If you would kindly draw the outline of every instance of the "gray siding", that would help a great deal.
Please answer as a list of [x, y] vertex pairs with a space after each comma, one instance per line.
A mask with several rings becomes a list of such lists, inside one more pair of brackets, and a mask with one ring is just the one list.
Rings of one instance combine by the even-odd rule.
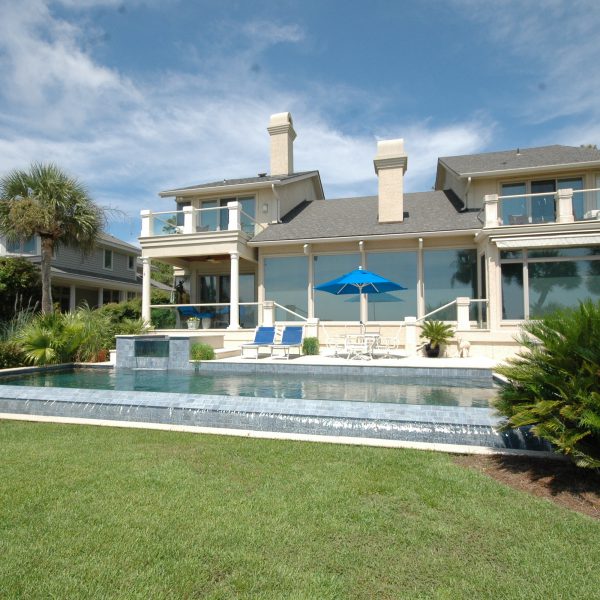
[[100, 247], [96, 249], [88, 254], [84, 254], [80, 251], [66, 247], [61, 247], [56, 251], [53, 265], [59, 268], [71, 269], [84, 272], [93, 276], [113, 278], [114, 277], [136, 283], [136, 270], [128, 270], [128, 255], [124, 252], [116, 249], [112, 249], [113, 255], [113, 266], [112, 270], [104, 268], [104, 248]]

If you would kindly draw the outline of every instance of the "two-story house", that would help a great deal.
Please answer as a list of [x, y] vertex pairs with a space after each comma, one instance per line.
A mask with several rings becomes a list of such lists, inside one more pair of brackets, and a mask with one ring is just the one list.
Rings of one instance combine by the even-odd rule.
[[[255, 326], [266, 303], [275, 303], [277, 320], [309, 319], [321, 323], [320, 334], [362, 320], [386, 329], [391, 334], [408, 321], [432, 318], [459, 322], [462, 334], [484, 354], [498, 356], [515, 351], [514, 335], [523, 319], [539, 317], [552, 308], [570, 306], [587, 297], [600, 299], [600, 151], [594, 148], [555, 146], [440, 158], [433, 191], [404, 194], [403, 178], [409, 163], [402, 139], [379, 141], [373, 167], [378, 178], [378, 195], [325, 200], [318, 171], [294, 172], [293, 156], [294, 128], [290, 113], [272, 115], [268, 128], [271, 140], [270, 172], [243, 179], [229, 179], [161, 192], [160, 197], [175, 199], [176, 210], [142, 211], [142, 234], [140, 238], [144, 268], [143, 311], [150, 318], [149, 272], [152, 258], [174, 265], [194, 304], [213, 315], [212, 326], [234, 330]], [[315, 286], [360, 266], [402, 284], [408, 290], [364, 297], [336, 296], [315, 290]]]
[[[138, 248], [104, 232], [93, 251], [84, 253], [73, 248], [63, 246], [56, 249], [51, 268], [53, 302], [59, 305], [63, 312], [72, 310], [86, 302], [91, 307], [97, 307], [110, 302], [124, 301], [140, 295], [142, 288], [137, 269], [137, 262], [141, 252]], [[35, 263], [39, 263], [41, 250], [39, 237], [35, 236], [24, 242], [10, 242], [0, 238], [0, 255], [25, 257]]]

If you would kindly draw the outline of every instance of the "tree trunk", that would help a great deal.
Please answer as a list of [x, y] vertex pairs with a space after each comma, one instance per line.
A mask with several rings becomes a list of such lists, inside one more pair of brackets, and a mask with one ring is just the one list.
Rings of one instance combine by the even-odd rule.
[[41, 261], [40, 265], [42, 286], [42, 313], [48, 314], [53, 312], [53, 307], [51, 289], [51, 265], [54, 243], [53, 238], [41, 237]]

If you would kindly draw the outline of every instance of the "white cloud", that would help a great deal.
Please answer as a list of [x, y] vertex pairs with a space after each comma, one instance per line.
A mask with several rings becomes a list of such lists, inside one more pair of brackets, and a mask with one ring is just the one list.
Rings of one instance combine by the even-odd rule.
[[[302, 42], [306, 36], [299, 26], [279, 22], [241, 25], [240, 29], [249, 39], [248, 45], [237, 53], [228, 52], [198, 65], [194, 74], [178, 72], [154, 73], [152, 79], [139, 80], [99, 63], [84, 47], [84, 29], [55, 15], [42, 0], [30, 0], [16, 4], [0, 0], [3, 16], [0, 26], [0, 76], [4, 83], [0, 92], [0, 152], [2, 170], [25, 167], [32, 161], [54, 161], [85, 181], [99, 203], [119, 208], [134, 224], [142, 208], [158, 208], [168, 203], [155, 197], [161, 189], [230, 177], [250, 175], [269, 170], [269, 141], [266, 128], [270, 114], [290, 109], [299, 135], [295, 148], [297, 170], [319, 169], [329, 197], [375, 193], [376, 181], [372, 163], [376, 150], [376, 137], [405, 137], [409, 160], [407, 187], [413, 190], [429, 189], [433, 181], [437, 156], [481, 151], [493, 130], [479, 115], [466, 122], [447, 124], [397, 122], [380, 125], [373, 135], [349, 133], [331, 124], [336, 114], [327, 111], [366, 106], [376, 108], [381, 100], [359, 90], [316, 87], [294, 92], [280, 89], [267, 74], [253, 72], [248, 68], [270, 44]], [[85, 5], [118, 3], [89, 1]]]
[[[490, 39], [504, 60], [513, 65], [516, 73], [526, 73], [530, 79], [529, 88], [514, 94], [515, 102], [514, 110], [530, 123], [544, 123], [561, 118], [583, 117], [587, 121], [592, 114], [595, 120], [600, 116], [600, 106], [597, 99], [600, 94], [600, 71], [597, 66], [600, 53], [600, 4], [595, 0], [546, 0], [542, 3], [517, 0], [507, 0], [503, 2], [485, 3], [478, 0], [455, 0], [455, 4], [470, 18], [478, 24], [481, 35]], [[507, 88], [511, 87], [512, 82], [507, 82]]]

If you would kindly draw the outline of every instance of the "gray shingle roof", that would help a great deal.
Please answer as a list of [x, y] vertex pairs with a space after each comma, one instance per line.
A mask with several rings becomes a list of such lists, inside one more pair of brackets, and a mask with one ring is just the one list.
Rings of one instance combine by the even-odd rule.
[[379, 223], [377, 219], [378, 209], [377, 197], [375, 196], [304, 202], [283, 217], [282, 223], [270, 225], [251, 240], [256, 243], [342, 237], [416, 233], [480, 229], [482, 225], [477, 219], [477, 211], [460, 212], [463, 206], [460, 200], [449, 190], [404, 194], [404, 221], [395, 223]]
[[315, 171], [296, 172], [289, 175], [282, 175], [274, 176], [270, 175], [231, 179], [225, 179], [213, 182], [205, 183], [184, 187], [167, 190], [159, 193], [161, 194], [181, 192], [198, 189], [217, 187], [236, 186], [254, 183], [280, 181], [284, 181], [298, 177], [313, 174], [318, 176], [319, 172], [315, 170]]
[[556, 166], [596, 161], [600, 161], [600, 150], [595, 149], [560, 145], [523, 149], [515, 149], [507, 151], [486, 153], [460, 156], [440, 157], [439, 162], [445, 165], [460, 175], [474, 175], [474, 174], [525, 168], [531, 168], [547, 166]]

